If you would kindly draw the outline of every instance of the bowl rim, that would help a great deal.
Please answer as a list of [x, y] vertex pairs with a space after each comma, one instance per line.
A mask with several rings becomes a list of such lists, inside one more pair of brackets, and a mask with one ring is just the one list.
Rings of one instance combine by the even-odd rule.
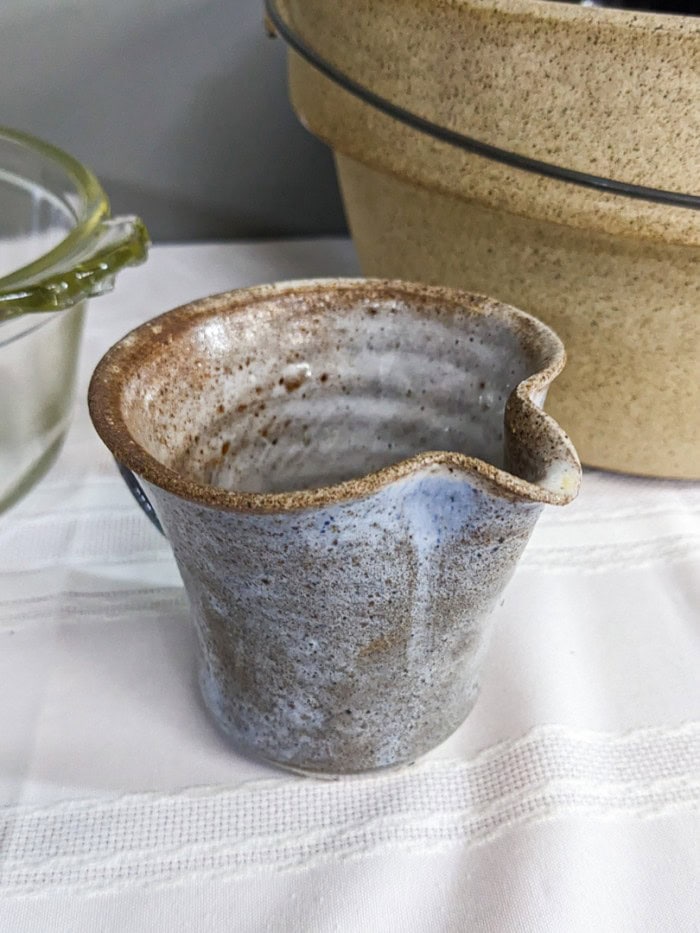
[[[700, 210], [700, 195], [628, 182], [570, 168], [485, 142], [424, 117], [378, 93], [336, 65], [310, 44], [293, 25], [285, 0], [264, 0], [265, 11], [273, 35], [278, 33], [292, 50], [325, 77], [356, 98], [390, 118], [440, 142], [509, 167], [576, 186], [644, 202], [691, 210]], [[590, 8], [553, 0], [519, 0], [519, 6], [506, 1], [493, 4], [496, 11], [522, 14], [527, 11], [540, 20], [570, 19], [575, 16], [593, 16], [597, 22], [606, 22], [611, 29], [617, 26], [617, 14], [629, 14], [629, 22], [634, 22], [635, 11], [606, 8]], [[658, 27], [672, 33], [684, 30], [684, 25], [672, 22], [689, 18], [678, 14], [653, 13], [662, 20]], [[288, 14], [287, 19], [282, 12], [283, 6]]]
[[0, 278], [0, 292], [22, 283], [41, 277], [73, 256], [82, 243], [92, 238], [102, 223], [110, 214], [110, 205], [106, 194], [94, 173], [75, 158], [60, 148], [28, 133], [0, 125], [0, 139], [5, 139], [31, 150], [60, 167], [75, 185], [80, 198], [80, 208], [75, 225], [56, 246], [29, 263], [16, 269]]

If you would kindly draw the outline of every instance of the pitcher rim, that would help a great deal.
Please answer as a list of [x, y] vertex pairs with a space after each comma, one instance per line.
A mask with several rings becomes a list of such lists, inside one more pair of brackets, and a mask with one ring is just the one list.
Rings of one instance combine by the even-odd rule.
[[[206, 506], [233, 512], [279, 513], [324, 507], [367, 498], [392, 484], [425, 471], [445, 470], [448, 474], [467, 475], [473, 485], [495, 497], [527, 502], [564, 506], [577, 495], [581, 468], [573, 445], [559, 424], [536, 404], [533, 397], [547, 388], [565, 366], [565, 348], [556, 333], [539, 319], [504, 302], [465, 290], [392, 279], [343, 277], [292, 280], [231, 290], [188, 302], [148, 320], [125, 335], [104, 354], [94, 370], [88, 390], [88, 408], [95, 430], [119, 463], [150, 484], [186, 500]], [[470, 314], [495, 315], [514, 325], [512, 329], [526, 329], [528, 338], [537, 342], [548, 363], [516, 385], [511, 394], [522, 416], [536, 417], [561, 446], [561, 453], [571, 469], [564, 471], [559, 489], [546, 488], [480, 459], [456, 451], [427, 450], [349, 480], [313, 488], [270, 493], [236, 491], [195, 481], [160, 462], [134, 438], [122, 413], [123, 388], [154, 346], [174, 339], [208, 317], [238, 312], [274, 299], [301, 294], [307, 296], [315, 291], [326, 295], [350, 293], [369, 301], [396, 298], [456, 306]]]

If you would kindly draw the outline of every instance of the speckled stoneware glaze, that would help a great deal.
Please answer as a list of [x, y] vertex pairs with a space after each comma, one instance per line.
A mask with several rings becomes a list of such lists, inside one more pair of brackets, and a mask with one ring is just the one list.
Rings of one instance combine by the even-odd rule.
[[[566, 426], [584, 461], [591, 465], [649, 475], [700, 479], [700, 210], [592, 189], [504, 164], [436, 139], [385, 115], [290, 52], [290, 92], [295, 109], [307, 127], [334, 148], [348, 218], [364, 272], [451, 285], [489, 294], [528, 310], [553, 327], [567, 346], [569, 365], [548, 399], [551, 412]], [[384, 99], [438, 125], [527, 158], [629, 184], [700, 196], [700, 17], [662, 15], [531, 0], [278, 0], [278, 11], [293, 32], [343, 74]]]
[[321, 773], [347, 773], [407, 763], [441, 742], [462, 722], [475, 701], [490, 612], [510, 577], [544, 504], [564, 505], [577, 495], [580, 463], [568, 437], [541, 407], [549, 385], [565, 364], [562, 344], [552, 331], [530, 316], [492, 300], [448, 289], [377, 280], [321, 280], [234, 291], [178, 308], [133, 331], [108, 352], [95, 370], [89, 392], [90, 413], [98, 432], [119, 462], [136, 473], [151, 499], [173, 549], [187, 591], [201, 648], [201, 684], [204, 698], [218, 724], [240, 748], [289, 768]]

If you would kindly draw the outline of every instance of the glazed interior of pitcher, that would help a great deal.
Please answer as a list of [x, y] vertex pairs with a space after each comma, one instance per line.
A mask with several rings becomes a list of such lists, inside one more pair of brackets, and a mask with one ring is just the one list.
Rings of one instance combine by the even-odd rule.
[[486, 298], [460, 295], [461, 300], [445, 300], [446, 290], [418, 288], [403, 293], [398, 286], [346, 283], [345, 287], [260, 291], [254, 300], [233, 306], [221, 298], [155, 320], [150, 342], [139, 341], [139, 363], [131, 371], [122, 390], [120, 408], [132, 438], [159, 463], [197, 483], [248, 493], [275, 493], [324, 487], [357, 478], [427, 451], [451, 451], [504, 467], [504, 409], [512, 390], [524, 380], [547, 367], [563, 365], [563, 348], [555, 335], [535, 319]]

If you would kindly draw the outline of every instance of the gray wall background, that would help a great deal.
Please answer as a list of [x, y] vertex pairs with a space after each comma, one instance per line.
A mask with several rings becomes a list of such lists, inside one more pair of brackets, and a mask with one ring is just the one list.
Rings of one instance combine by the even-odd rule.
[[156, 240], [274, 236], [331, 233], [345, 229], [330, 153], [300, 126], [287, 102], [285, 46], [280, 39], [271, 40], [265, 35], [261, 0], [0, 0], [0, 122], [38, 135], [69, 151], [96, 171], [111, 198], [114, 212], [140, 213]]

